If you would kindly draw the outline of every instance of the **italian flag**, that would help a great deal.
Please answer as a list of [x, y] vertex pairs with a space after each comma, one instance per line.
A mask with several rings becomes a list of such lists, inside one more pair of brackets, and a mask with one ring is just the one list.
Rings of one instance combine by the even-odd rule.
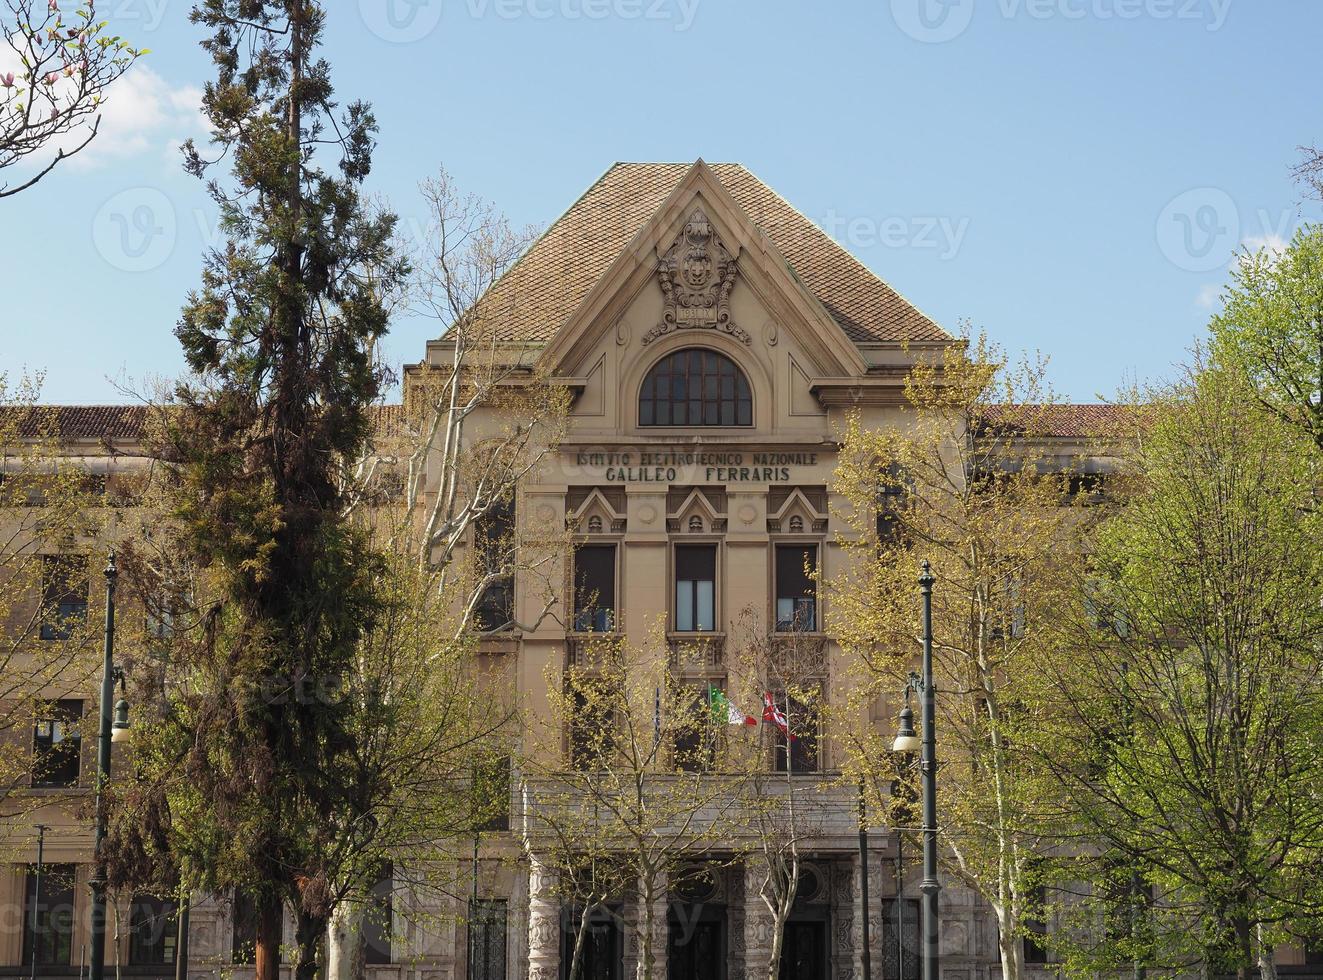
[[714, 721], [719, 724], [724, 721], [731, 725], [744, 725], [755, 726], [759, 723], [755, 718], [740, 711], [728, 698], [723, 691], [709, 684], [709, 701]]

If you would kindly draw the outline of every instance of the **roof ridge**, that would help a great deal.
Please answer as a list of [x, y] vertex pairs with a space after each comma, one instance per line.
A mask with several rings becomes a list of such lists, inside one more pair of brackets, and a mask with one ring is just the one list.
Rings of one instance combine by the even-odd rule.
[[[614, 161], [544, 230], [478, 299], [494, 318], [499, 341], [542, 346], [558, 333], [624, 250], [698, 162], [687, 163]], [[738, 162], [704, 163], [720, 186], [767, 238], [795, 277], [855, 343], [950, 342], [951, 335], [749, 169]]]

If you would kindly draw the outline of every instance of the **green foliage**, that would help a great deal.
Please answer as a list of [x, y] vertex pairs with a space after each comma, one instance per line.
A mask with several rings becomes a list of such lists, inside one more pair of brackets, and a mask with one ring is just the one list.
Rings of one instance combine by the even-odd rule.
[[1289, 246], [1280, 255], [1267, 249], [1245, 255], [1232, 273], [1232, 282], [1224, 295], [1224, 310], [1211, 320], [1212, 352], [1217, 361], [1246, 378], [1259, 401], [1284, 420], [1306, 432], [1318, 450], [1323, 450], [1323, 225], [1306, 225], [1298, 230]]
[[[166, 705], [138, 759], [149, 779], [124, 830], [121, 873], [128, 881], [177, 863], [188, 881], [213, 892], [237, 887], [288, 903], [300, 914], [300, 944], [330, 912], [346, 841], [362, 841], [361, 785], [362, 715], [378, 692], [352, 689], [361, 643], [390, 601], [378, 584], [388, 568], [365, 527], [346, 519], [340, 473], [364, 449], [383, 378], [372, 352], [388, 321], [381, 298], [407, 270], [390, 245], [394, 216], [368, 213], [358, 188], [369, 171], [375, 123], [368, 107], [357, 102], [337, 117], [327, 62], [314, 59], [326, 14], [311, 0], [209, 0], [196, 6], [191, 18], [212, 32], [203, 44], [217, 67], [203, 100], [218, 158], [229, 158], [229, 181], [210, 175], [215, 164], [189, 143], [186, 168], [207, 180], [227, 241], [205, 259], [201, 288], [190, 294], [175, 330], [193, 375], [177, 386], [175, 411], [159, 448], [178, 474], [170, 532], [199, 577], [189, 601], [193, 621], [174, 638]], [[336, 174], [321, 169], [322, 156], [337, 152]], [[311, 969], [309, 946], [301, 952], [300, 971]], [[159, 829], [158, 840], [127, 825]]]
[[[1157, 889], [1157, 905], [1145, 918], [1148, 938], [1125, 935], [1095, 951], [1104, 960], [1137, 957], [1175, 969], [1211, 957], [1233, 970], [1251, 969], [1262, 929], [1270, 936], [1317, 916], [1321, 897], [1313, 870], [1323, 855], [1323, 809], [1315, 791], [1323, 780], [1323, 715], [1318, 654], [1323, 633], [1318, 583], [1323, 582], [1322, 529], [1316, 503], [1319, 458], [1302, 432], [1261, 407], [1241, 376], [1215, 368], [1202, 368], [1172, 390], [1148, 400], [1146, 429], [1133, 446], [1133, 494], [1088, 543], [1093, 580], [1061, 613], [1060, 647], [1049, 661], [1056, 695], [1042, 722], [1055, 749], [1042, 760], [1067, 790], [1082, 835], [1095, 837]], [[1104, 912], [1116, 890], [1095, 873], [1093, 895], [1083, 906]], [[1089, 863], [1071, 861], [1064, 873], [1079, 879]]]

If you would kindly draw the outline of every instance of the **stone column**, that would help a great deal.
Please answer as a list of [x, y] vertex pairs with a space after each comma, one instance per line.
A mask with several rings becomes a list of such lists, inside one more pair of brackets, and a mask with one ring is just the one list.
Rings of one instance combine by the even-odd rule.
[[763, 876], [755, 859], [744, 867], [744, 930], [745, 980], [766, 980], [768, 961], [773, 943], [773, 917], [762, 897], [761, 890]]
[[727, 980], [747, 980], [745, 945], [745, 888], [743, 867], [737, 865], [721, 872], [725, 877], [727, 892]]
[[872, 977], [864, 980], [875, 980], [882, 977], [885, 952], [883, 945], [883, 903], [890, 901], [890, 895], [894, 890], [890, 868], [891, 861], [882, 854], [883, 842], [870, 836], [868, 896], [869, 908], [862, 908], [862, 895], [859, 886], [859, 858], [857, 854], [853, 856], [850, 862], [853, 889], [851, 943], [855, 951], [854, 968], [857, 976], [863, 977], [862, 946], [862, 924], [865, 914], [869, 925], [869, 931]]
[[862, 976], [862, 906], [858, 879], [859, 858], [857, 853], [846, 857], [835, 858], [823, 866], [830, 897], [830, 948], [831, 976], [836, 980], [852, 980]]
[[[652, 980], [666, 980], [668, 968], [668, 947], [669, 937], [667, 881], [664, 874], [659, 876], [651, 912]], [[642, 897], [643, 891], [641, 885], [627, 911], [624, 976], [643, 980], [643, 952], [641, 938], [643, 915]]]
[[558, 980], [560, 968], [560, 914], [559, 900], [555, 893], [555, 873], [546, 867], [537, 856], [533, 855], [530, 860], [528, 894], [528, 980]]

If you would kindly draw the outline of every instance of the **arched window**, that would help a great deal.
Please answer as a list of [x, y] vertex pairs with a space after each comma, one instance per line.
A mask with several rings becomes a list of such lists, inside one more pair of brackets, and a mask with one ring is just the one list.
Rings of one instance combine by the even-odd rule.
[[670, 354], [657, 363], [644, 379], [639, 401], [639, 423], [643, 426], [752, 426], [752, 397], [747, 378], [734, 362], [718, 352], [702, 349], [685, 349]]

